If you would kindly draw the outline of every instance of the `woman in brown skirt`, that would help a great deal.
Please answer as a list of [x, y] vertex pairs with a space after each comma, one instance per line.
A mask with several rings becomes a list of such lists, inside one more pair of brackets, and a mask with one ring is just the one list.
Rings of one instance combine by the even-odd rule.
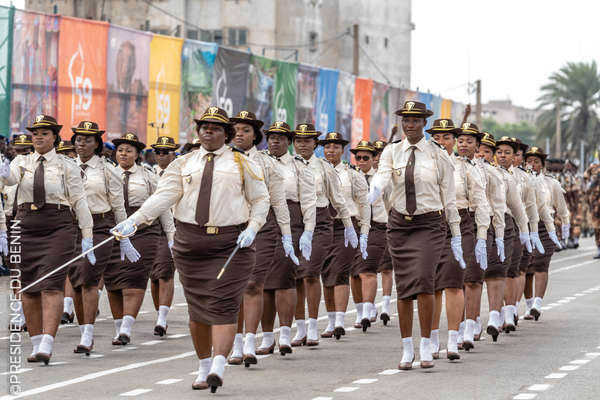
[[[318, 145], [320, 132], [316, 131], [312, 124], [300, 124], [296, 130], [293, 140], [296, 153], [306, 161], [314, 177], [314, 188], [317, 197], [316, 206], [316, 224], [312, 244], [312, 252], [310, 260], [302, 260], [297, 273], [296, 290], [297, 288], [296, 318], [297, 330], [292, 345], [302, 345], [315, 346], [319, 344], [317, 325], [318, 312], [321, 299], [321, 286], [320, 279], [325, 259], [330, 252], [333, 241], [333, 217], [330, 211], [331, 206], [337, 212], [347, 230], [348, 239], [354, 248], [358, 245], [358, 240], [342, 193], [340, 180], [334, 168], [327, 160], [318, 157], [313, 153]], [[335, 325], [335, 310], [328, 310], [328, 325], [321, 337], [332, 338]], [[305, 312], [305, 299], [308, 306], [308, 328], [306, 327]]]
[[[124, 206], [123, 195], [123, 189], [120, 177], [116, 174], [112, 165], [99, 156], [103, 148], [102, 135], [105, 131], [100, 130], [96, 122], [82, 120], [76, 128], [72, 128], [73, 134], [71, 141], [75, 143], [77, 154], [77, 161], [84, 184], [87, 201], [94, 223], [94, 242], [99, 243], [110, 237], [109, 230], [117, 223], [124, 221], [127, 217]], [[74, 303], [81, 334], [81, 341], [73, 352], [90, 354], [93, 344], [93, 330], [98, 308], [99, 293], [98, 286], [104, 271], [110, 260], [112, 250], [112, 246], [106, 245], [96, 250], [96, 263], [93, 267], [86, 259], [79, 260], [70, 267], [68, 276], [75, 293]], [[140, 256], [127, 238], [119, 242], [121, 256], [125, 255], [130, 261], [135, 262]]]
[[[350, 276], [354, 259], [357, 256], [367, 259], [368, 236], [370, 228], [371, 207], [367, 199], [369, 189], [368, 184], [363, 174], [356, 167], [341, 161], [345, 145], [349, 144], [338, 132], [330, 132], [319, 142], [324, 148], [325, 157], [334, 167], [337, 172], [341, 182], [343, 196], [355, 229], [360, 231], [360, 256], [356, 249], [348, 246], [348, 241], [345, 237], [346, 229], [339, 215], [334, 215], [334, 239], [329, 253], [325, 259], [322, 275], [326, 307], [328, 312], [335, 312], [335, 323], [333, 335], [338, 339], [345, 334], [344, 319], [350, 292]], [[365, 318], [364, 330], [370, 326], [370, 318]], [[370, 315], [372, 302], [366, 306], [366, 315]], [[355, 293], [360, 297], [362, 293]]]
[[394, 268], [398, 301], [398, 312], [403, 345], [403, 355], [399, 368], [405, 370], [411, 369], [414, 356], [412, 337], [413, 300], [417, 298], [421, 333], [420, 354], [422, 368], [433, 368], [430, 337], [434, 309], [435, 273], [444, 249], [446, 238], [446, 226], [443, 218], [444, 212], [452, 233], [451, 245], [455, 259], [463, 264], [460, 230], [460, 217], [456, 208], [452, 162], [447, 153], [434, 142], [425, 140], [423, 130], [427, 118], [433, 114], [423, 103], [408, 101], [395, 113], [402, 117], [402, 127], [407, 139], [389, 144], [382, 153], [378, 170], [371, 184], [368, 200], [372, 203], [380, 196], [387, 184], [392, 183], [393, 207], [389, 217], [387, 237]]
[[[93, 248], [93, 222], [87, 202], [79, 168], [73, 160], [61, 155], [56, 154], [54, 147], [60, 140], [59, 134], [61, 127], [52, 116], [39, 115], [32, 126], [27, 128], [32, 134], [35, 152], [26, 156], [17, 156], [10, 165], [2, 164], [0, 175], [7, 186], [18, 184], [17, 204], [19, 208], [14, 220], [20, 220], [22, 250], [20, 256], [21, 286], [27, 286], [72, 258], [75, 254], [75, 244], [77, 233], [71, 208], [75, 212], [82, 235], [81, 247], [84, 252]], [[48, 364], [52, 352], [54, 340], [60, 320], [63, 301], [63, 293], [67, 270], [63, 269], [23, 292], [23, 306], [29, 334], [33, 344], [32, 360], [42, 361]], [[86, 256], [91, 264], [95, 264], [95, 255], [91, 252]]]
[[[431, 338], [433, 359], [439, 358], [439, 329], [442, 307], [442, 291], [446, 294], [446, 313], [448, 321], [448, 334], [447, 357], [450, 361], [460, 359], [458, 348], [461, 332], [461, 327], [465, 305], [463, 288], [466, 269], [486, 270], [487, 266], [486, 241], [488, 228], [490, 224], [489, 205], [486, 198], [484, 184], [473, 161], [464, 155], [457, 156], [453, 154], [455, 144], [458, 138], [462, 142], [468, 139], [478, 144], [481, 134], [475, 124], [465, 123], [462, 128], [455, 128], [453, 121], [449, 119], [438, 119], [433, 124], [432, 128], [427, 130], [435, 141], [444, 147], [454, 164], [454, 180], [456, 192], [456, 204], [461, 220], [460, 226], [462, 239], [462, 246], [465, 265], [460, 265], [452, 256], [450, 243], [451, 239], [447, 226], [447, 240], [444, 254], [437, 268], [435, 285], [436, 293], [436, 304]], [[465, 349], [470, 349], [468, 344]]]
[[[125, 260], [119, 248], [119, 242], [115, 241], [111, 260], [104, 273], [104, 280], [114, 321], [116, 334], [112, 345], [127, 345], [131, 340], [132, 328], [144, 298], [152, 266], [159, 247], [161, 227], [166, 234], [168, 241], [172, 242], [175, 229], [171, 211], [167, 209], [160, 213], [160, 222], [156, 218], [151, 224], [142, 226], [131, 241], [141, 256], [136, 262]], [[115, 170], [122, 180], [124, 204], [127, 215], [131, 216], [156, 190], [158, 177], [151, 168], [141, 166], [141, 151], [145, 148], [145, 144], [139, 141], [136, 135], [132, 133], [127, 133], [119, 139], [113, 139], [118, 165]]]
[[[175, 263], [188, 305], [191, 335], [200, 365], [193, 389], [215, 389], [223, 384], [223, 377], [227, 356], [231, 349], [236, 330], [238, 313], [246, 286], [255, 263], [255, 251], [252, 244], [257, 233], [264, 224], [269, 210], [269, 196], [258, 166], [240, 151], [227, 145], [235, 134], [226, 112], [216, 107], [209, 107], [196, 122], [202, 146], [198, 151], [191, 152], [173, 161], [160, 179], [156, 193], [149, 198], [139, 210], [114, 229], [125, 236], [135, 231], [135, 227], [152, 221], [173, 207], [177, 226], [174, 245], [172, 249]], [[226, 270], [222, 270], [225, 262], [235, 252]]]

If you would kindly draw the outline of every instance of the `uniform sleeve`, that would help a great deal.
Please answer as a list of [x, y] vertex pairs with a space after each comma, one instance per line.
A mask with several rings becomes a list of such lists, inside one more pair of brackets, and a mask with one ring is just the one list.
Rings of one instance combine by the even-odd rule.
[[511, 211], [517, 225], [519, 229], [520, 233], [529, 233], [527, 216], [517, 188], [516, 182], [514, 182], [514, 175], [510, 175], [505, 183], [507, 187], [507, 206]]
[[272, 207], [278, 224], [283, 235], [291, 235], [290, 218], [289, 211], [287, 205], [284, 184], [284, 180], [279, 168], [276, 164], [266, 159], [267, 155], [263, 161], [265, 166], [264, 171], [265, 175], [268, 175], [268, 190]]
[[7, 232], [8, 229], [6, 223], [6, 216], [4, 212], [0, 212], [0, 231]]
[[82, 238], [93, 238], [93, 219], [88, 205], [83, 182], [80, 172], [80, 168], [72, 161], [63, 161], [68, 200], [77, 218], [79, 226], [82, 234]]
[[570, 213], [566, 203], [564, 194], [559, 182], [554, 179], [551, 179], [552, 195], [552, 204], [557, 211], [558, 215], [561, 220], [562, 224], [568, 224], [570, 221]]
[[[298, 175], [299, 183], [299, 193], [298, 193], [301, 209], [303, 215], [304, 231], [314, 232], [316, 224], [316, 204], [317, 200], [315, 180], [312, 170], [306, 165], [303, 164], [298, 166], [299, 176]], [[294, 160], [293, 162], [298, 162]]]
[[[392, 153], [392, 145], [387, 145], [384, 149], [380, 157], [377, 171], [374, 176], [371, 182], [372, 187], [376, 187], [378, 189], [383, 192], [387, 187], [391, 188], [391, 178], [393, 166]], [[392, 205], [390, 204], [390, 210]]]
[[343, 191], [340, 179], [335, 169], [329, 164], [322, 161], [321, 164], [325, 173], [325, 181], [327, 197], [338, 214], [343, 223], [346, 228], [353, 226], [349, 211], [346, 205], [343, 195]]
[[506, 194], [504, 181], [492, 171], [485, 171], [486, 175], [489, 179], [490, 193], [488, 200], [493, 213], [493, 219], [492, 221], [494, 228], [496, 238], [504, 238], [506, 203]]
[[536, 194], [535, 185], [532, 184], [532, 180], [530, 175], [526, 175], [525, 184], [523, 188], [524, 192], [524, 197], [525, 203], [524, 203], [526, 214], [529, 224], [529, 228], [531, 232], [538, 232], [538, 224], [540, 219], [539, 214], [537, 209]]
[[108, 195], [110, 204], [114, 214], [116, 223], [119, 223], [127, 219], [126, 211], [124, 205], [123, 185], [122, 181], [114, 167], [107, 165], [104, 166], [106, 172], [105, 177], [108, 181], [108, 185], [109, 191]]
[[253, 171], [250, 171], [246, 168], [244, 168], [244, 195], [250, 206], [250, 214], [248, 223], [248, 227], [257, 233], [265, 223], [270, 207], [270, 200], [268, 191], [264, 179], [256, 179], [256, 176], [262, 176], [262, 173], [258, 172], [260, 169], [256, 163], [250, 159], [246, 159], [248, 166]]
[[21, 166], [23, 165], [24, 160], [23, 156], [18, 155], [13, 160], [10, 164], [10, 175], [6, 178], [2, 178], [1, 180], [4, 186], [11, 186], [15, 185], [21, 181], [22, 175], [22, 170]]
[[459, 236], [461, 235], [460, 226], [461, 219], [456, 206], [456, 196], [454, 172], [454, 166], [450, 158], [446, 152], [436, 148], [431, 150], [434, 152], [438, 152], [437, 155], [439, 178], [439, 185], [441, 201], [446, 213], [446, 218], [449, 225], [453, 237]]
[[469, 165], [465, 165], [467, 168], [467, 182], [471, 205], [474, 207], [475, 216], [475, 220], [477, 227], [477, 238], [485, 240], [487, 239], [487, 233], [490, 223], [490, 210], [483, 183], [478, 177], [474, 166]]
[[543, 222], [546, 228], [547, 232], [555, 232], [555, 228], [554, 221], [551, 211], [550, 207], [546, 205], [543, 198], [540, 193], [540, 187], [541, 183], [538, 179], [534, 179], [535, 183], [536, 191], [536, 201], [538, 209], [538, 214]]
[[361, 173], [352, 169], [351, 168], [352, 180], [353, 178], [352, 187], [352, 193], [354, 202], [358, 204], [360, 219], [360, 233], [368, 235], [370, 230], [371, 210], [371, 206], [368, 200], [368, 196], [369, 188], [365, 176]]

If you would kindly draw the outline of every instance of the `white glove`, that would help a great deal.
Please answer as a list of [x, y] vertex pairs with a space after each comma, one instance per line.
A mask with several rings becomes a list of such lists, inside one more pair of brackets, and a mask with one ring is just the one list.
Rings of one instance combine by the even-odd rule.
[[299, 261], [295, 254], [291, 235], [283, 235], [282, 240], [284, 251], [287, 258], [288, 256], [297, 267], [299, 265]]
[[8, 178], [10, 175], [10, 164], [9, 160], [5, 159], [1, 164], [0, 162], [0, 177], [3, 178]]
[[505, 255], [504, 242], [503, 238], [496, 238], [495, 241], [497, 248], [497, 256], [498, 256], [501, 263], [503, 263], [505, 260]]
[[358, 239], [355, 229], [354, 231], [354, 227], [350, 226], [351, 227], [346, 227], [344, 231], [345, 247], [348, 247], [349, 242], [350, 244], [353, 248], [357, 248], [358, 246]]
[[5, 256], [9, 256], [8, 244], [7, 233], [6, 231], [0, 231], [0, 254], [2, 254]]
[[475, 248], [475, 254], [476, 260], [479, 264], [481, 269], [485, 271], [488, 267], [487, 262], [487, 255], [486, 240], [484, 239], [478, 239]]
[[244, 248], [248, 247], [253, 243], [256, 236], [256, 232], [254, 232], [251, 228], [247, 228], [238, 236], [237, 243], [240, 248]]
[[456, 236], [451, 238], [451, 248], [455, 259], [459, 264], [461, 268], [461, 269], [465, 269], [466, 265], [463, 256], [462, 244], [462, 240], [461, 236]]
[[[83, 253], [93, 248], [93, 239], [91, 238], [83, 238], [81, 243], [82, 253]], [[90, 251], [86, 256], [91, 265], [95, 265], [96, 261], [96, 258], [93, 251]]]
[[368, 235], [366, 234], [361, 234], [359, 239], [360, 243], [360, 251], [363, 259], [366, 260], [368, 256], [367, 250], [368, 244]]
[[118, 224], [110, 230], [110, 233], [121, 236], [128, 237], [128, 236], [133, 234], [136, 230], [136, 224], [132, 218], [127, 218], [127, 219]]
[[138, 261], [141, 257], [139, 252], [137, 251], [128, 238], [124, 238], [119, 241], [120, 249], [120, 255], [121, 261], [124, 261], [126, 256], [129, 262], [134, 263]]
[[562, 227], [562, 239], [565, 241], [569, 239], [570, 235], [570, 231], [571, 225], [569, 224], [562, 224], [561, 229]]
[[173, 257], [172, 248], [174, 244], [174, 241], [173, 240], [169, 240], [167, 244], [171, 254], [171, 257]]
[[556, 246], [559, 249], [563, 248], [562, 247], [558, 238], [555, 231], [551, 231], [553, 232], [548, 232], [548, 234], [550, 238]]
[[378, 199], [381, 194], [381, 190], [375, 186], [371, 186], [368, 196], [368, 200], [369, 204], [371, 204]]
[[520, 243], [525, 246], [528, 252], [528, 253], [532, 253], [532, 247], [529, 233], [525, 232], [527, 233], [519, 233], [519, 235]]
[[530, 238], [531, 242], [535, 248], [540, 254], [544, 254], [545, 252], [543, 245], [539, 237], [539, 233], [537, 232], [530, 232]]
[[308, 231], [304, 231], [300, 238], [299, 243], [299, 248], [301, 252], [303, 257], [308, 261], [310, 261], [310, 257], [312, 252], [312, 244], [313, 232]]

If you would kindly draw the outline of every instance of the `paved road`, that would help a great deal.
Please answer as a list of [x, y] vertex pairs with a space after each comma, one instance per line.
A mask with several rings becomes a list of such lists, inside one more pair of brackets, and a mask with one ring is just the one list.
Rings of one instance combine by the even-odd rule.
[[[422, 399], [596, 399], [600, 397], [600, 319], [597, 314], [600, 301], [600, 261], [592, 259], [593, 251], [591, 239], [585, 239], [580, 249], [561, 252], [555, 255], [551, 264], [551, 277], [543, 315], [539, 322], [521, 321], [516, 332], [500, 336], [498, 344], [484, 338], [470, 353], [461, 352], [461, 361], [438, 360], [432, 370], [397, 371], [396, 367], [401, 357], [401, 344], [396, 315], [387, 328], [378, 323], [365, 334], [351, 328], [342, 340], [322, 339], [319, 347], [295, 349], [293, 354], [282, 357], [277, 354], [259, 360], [259, 364], [249, 369], [238, 366], [227, 366], [224, 387], [217, 392], [217, 397], [257, 399], [394, 399], [399, 398]], [[132, 344], [122, 348], [111, 347], [113, 325], [105, 295], [102, 299], [101, 312], [95, 331], [96, 350], [89, 359], [71, 352], [79, 339], [79, 329], [74, 325], [62, 326], [59, 332], [51, 365], [47, 367], [25, 363], [17, 376], [22, 382], [23, 395], [39, 399], [135, 397], [141, 399], [186, 398], [211, 397], [209, 392], [190, 390], [197, 364], [188, 332], [186, 303], [178, 286], [169, 321], [169, 337], [159, 341], [152, 334], [155, 316], [150, 297], [146, 298], [133, 332]], [[0, 335], [0, 350], [5, 356], [0, 361], [0, 371], [7, 371], [9, 341], [4, 330]], [[2, 373], [5, 379], [0, 378], [0, 395], [8, 392], [8, 373]], [[6, 298], [2, 298], [1, 327], [7, 327]], [[24, 337], [24, 352], [30, 353], [30, 339]], [[348, 313], [345, 326], [352, 326], [354, 314]], [[443, 322], [441, 342], [446, 343], [446, 327]], [[326, 324], [326, 316], [319, 320], [320, 331]], [[487, 322], [487, 312], [483, 312], [482, 319]], [[482, 308], [487, 309], [485, 295]]]

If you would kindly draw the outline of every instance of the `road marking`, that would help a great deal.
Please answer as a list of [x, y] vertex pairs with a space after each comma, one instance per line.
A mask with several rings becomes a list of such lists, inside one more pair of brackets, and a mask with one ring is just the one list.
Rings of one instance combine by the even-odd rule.
[[570, 302], [570, 300], [560, 299], [562, 300], [558, 300], [558, 303], [565, 304]]
[[576, 298], [577, 297], [569, 296], [567, 297], [566, 298], [566, 299], [571, 300], [575, 300]]
[[21, 368], [16, 371], [12, 372], [8, 371], [6, 372], [0, 373], [0, 376], [4, 376], [8, 375], [19, 374], [29, 371], [33, 370], [33, 368]]
[[596, 261], [594, 260], [590, 260], [582, 263], [576, 264], [575, 264], [571, 266], [564, 267], [553, 270], [549, 272], [549, 275], [566, 271], [576, 268], [577, 268], [594, 263]]
[[141, 315], [149, 313], [151, 311], [141, 311], [137, 314]]
[[121, 392], [120, 396], [127, 396], [129, 397], [136, 396], [150, 392], [153, 389], [136, 389], [128, 392], [122, 393]]
[[561, 379], [568, 375], [567, 373], [551, 373], [544, 378], [547, 379]]
[[550, 303], [549, 306], [556, 307], [560, 306], [562, 304], [556, 303]]
[[569, 362], [569, 364], [581, 365], [589, 363], [592, 360], [577, 359], [579, 360], [574, 360]]
[[334, 392], [343, 393], [347, 393], [355, 391], [359, 389], [359, 387], [342, 387], [335, 389]]
[[51, 366], [62, 365], [69, 364], [69, 362], [63, 361], [60, 361], [56, 362], [50, 362], [49, 365]]
[[332, 399], [334, 398], [330, 397], [318, 396], [320, 397], [316, 397], [311, 400], [334, 400]]
[[368, 379], [361, 379], [351, 382], [354, 384], [370, 384], [378, 381], [378, 379], [370, 379], [366, 378]]
[[149, 341], [141, 343], [141, 345], [148, 346], [154, 345], [157, 344], [163, 343], [163, 341], [161, 340], [151, 340], [153, 341]]
[[552, 306], [548, 305], [549, 306], [544, 306], [542, 307], [542, 311], [544, 311], [549, 310], [553, 308]]
[[175, 305], [178, 307], [183, 307], [187, 306], [187, 303], [176, 303]]
[[535, 384], [527, 388], [527, 390], [534, 391], [544, 391], [551, 387], [551, 385], [549, 384]]
[[168, 379], [160, 381], [159, 381], [154, 384], [161, 385], [168, 385], [180, 382], [181, 381], [183, 381], [183, 379]]
[[579, 368], [581, 366], [575, 365], [567, 365], [559, 368], [559, 370], [564, 371], [573, 371]]
[[595, 357], [600, 356], [600, 353], [594, 352], [590, 353], [586, 353], [585, 356], [590, 357]]
[[104, 356], [103, 354], [90, 354], [89, 356], [83, 357], [81, 358], [91, 358], [93, 359], [105, 357]]
[[189, 334], [175, 334], [167, 336], [169, 339], [175, 339], [185, 337], [191, 335]]
[[5, 337], [0, 337], [0, 340], [7, 340], [11, 337], [7, 336]]
[[385, 370], [379, 373], [379, 375], [383, 375], [385, 376], [390, 375], [394, 375], [400, 372], [400, 370], [396, 369], [387, 369], [389, 370]]
[[534, 393], [520, 393], [512, 398], [515, 400], [528, 400], [533, 399], [538, 395]]
[[94, 321], [97, 322], [101, 322], [106, 321], [106, 318], [98, 318]]

